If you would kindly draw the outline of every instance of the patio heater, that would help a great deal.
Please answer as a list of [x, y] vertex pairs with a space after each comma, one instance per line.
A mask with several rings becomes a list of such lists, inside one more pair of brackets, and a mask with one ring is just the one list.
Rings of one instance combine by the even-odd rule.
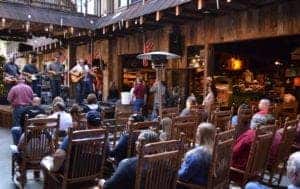
[[158, 83], [158, 87], [157, 91], [159, 95], [159, 105], [158, 103], [159, 116], [162, 117], [162, 82], [161, 84], [162, 78], [162, 74], [164, 73], [165, 69], [165, 65], [167, 64], [168, 60], [181, 58], [177, 55], [172, 53], [167, 52], [163, 52], [157, 51], [159, 52], [153, 52], [141, 54], [137, 56], [138, 59], [147, 60], [151, 61], [152, 68], [156, 70], [156, 79]]

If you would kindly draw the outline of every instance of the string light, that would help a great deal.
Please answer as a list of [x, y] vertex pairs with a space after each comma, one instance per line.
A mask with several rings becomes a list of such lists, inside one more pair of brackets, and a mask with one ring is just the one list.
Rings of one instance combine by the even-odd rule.
[[160, 19], [160, 12], [158, 10], [156, 13], [156, 21], [159, 21]]
[[112, 31], [115, 31], [115, 25], [113, 23], [112, 27]]
[[125, 27], [128, 28], [129, 28], [129, 21], [126, 21], [125, 23]]
[[142, 25], [144, 21], [143, 18], [143, 16], [140, 16], [140, 25]]
[[106, 33], [106, 31], [105, 26], [102, 30], [103, 35], [107, 34]]
[[221, 9], [220, 8], [219, 0], [216, 0], [217, 8], [217, 9]]
[[50, 24], [49, 29], [50, 32], [54, 31], [53, 30], [53, 26], [54, 25]]
[[70, 29], [70, 32], [73, 36], [74, 32], [74, 28], [72, 26]]
[[180, 9], [178, 5], [175, 7], [175, 15], [178, 16], [179, 16], [180, 12]]
[[6, 19], [4, 18], [2, 18], [1, 21], [2, 27], [5, 27], [6, 23]]
[[63, 20], [64, 19], [60, 18], [60, 25], [62, 28], [63, 24]]
[[198, 10], [202, 9], [203, 7], [203, 5], [202, 0], [198, 0], [198, 2], [197, 6]]
[[230, 3], [232, 1], [230, 0], [226, 0], [227, 3]]
[[29, 32], [30, 27], [30, 23], [31, 22], [27, 21], [25, 27], [26, 32]]

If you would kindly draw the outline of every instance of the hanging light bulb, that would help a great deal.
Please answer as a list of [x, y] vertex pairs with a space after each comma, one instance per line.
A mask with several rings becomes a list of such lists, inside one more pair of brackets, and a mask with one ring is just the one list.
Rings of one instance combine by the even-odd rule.
[[140, 23], [139, 21], [140, 25], [142, 25], [144, 21], [143, 16], [140, 16]]
[[53, 32], [53, 26], [54, 25], [50, 24], [49, 29], [50, 32]]
[[230, 3], [232, 1], [230, 0], [226, 0], [227, 3]]
[[112, 27], [112, 31], [115, 31], [115, 25], [113, 23]]
[[57, 43], [55, 41], [54, 45], [55, 50], [56, 49]]
[[64, 38], [66, 38], [67, 31], [65, 30], [64, 29], [63, 34]]
[[26, 32], [29, 32], [30, 27], [30, 23], [31, 22], [27, 21], [25, 27]]
[[159, 21], [160, 19], [160, 12], [158, 10], [156, 13], [156, 21]]
[[2, 27], [5, 27], [6, 23], [6, 19], [4, 17], [3, 19], [2, 17], [1, 22]]
[[103, 35], [107, 34], [106, 33], [106, 31], [105, 26], [102, 30]]
[[118, 22], [118, 25], [120, 31], [122, 28], [121, 22]]
[[125, 28], [129, 28], [129, 21], [126, 21], [125, 24]]
[[219, 0], [216, 0], [217, 9], [221, 9], [220, 8]]
[[64, 19], [60, 18], [60, 25], [62, 28], [63, 24], [63, 20]]
[[70, 29], [70, 32], [73, 36], [74, 32], [74, 28], [72, 26]]
[[198, 10], [202, 9], [203, 7], [203, 5], [202, 0], [198, 0], [197, 6]]
[[175, 8], [175, 15], [178, 16], [179, 16], [180, 12], [180, 7], [177, 5]]

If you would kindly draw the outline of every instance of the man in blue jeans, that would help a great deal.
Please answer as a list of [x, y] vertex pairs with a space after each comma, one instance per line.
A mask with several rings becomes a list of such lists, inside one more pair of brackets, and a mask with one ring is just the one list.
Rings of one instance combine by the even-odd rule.
[[52, 98], [55, 98], [56, 96], [60, 96], [61, 93], [62, 77], [64, 73], [64, 65], [60, 62], [60, 58], [62, 54], [59, 52], [55, 54], [55, 61], [50, 64], [47, 69], [47, 71], [50, 75], [50, 83], [52, 95]]
[[139, 78], [137, 78], [137, 84], [135, 85], [133, 93], [134, 93], [135, 99], [133, 106], [134, 105], [133, 109], [134, 107], [134, 112], [137, 113], [141, 113], [141, 110], [144, 104], [144, 100], [145, 94], [146, 89], [141, 79]]
[[88, 94], [93, 93], [93, 76], [90, 74], [92, 73], [90, 70], [88, 65], [86, 65], [84, 60], [82, 59], [81, 59], [77, 62], [79, 63], [70, 70], [70, 74], [74, 76], [79, 79], [76, 84], [76, 102], [79, 104], [83, 104], [83, 99], [87, 97]]
[[8, 94], [7, 100], [10, 102], [13, 108], [13, 126], [19, 126], [20, 124], [20, 118], [24, 108], [29, 105], [31, 104], [33, 96], [33, 92], [31, 88], [31, 87], [26, 84], [24, 79], [20, 77], [19, 79], [18, 77], [18, 84], [11, 88]]

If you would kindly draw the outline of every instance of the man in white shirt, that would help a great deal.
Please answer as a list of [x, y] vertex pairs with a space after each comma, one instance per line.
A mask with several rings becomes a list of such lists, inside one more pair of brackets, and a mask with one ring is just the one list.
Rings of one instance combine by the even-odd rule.
[[70, 114], [65, 111], [65, 104], [62, 102], [58, 102], [56, 103], [55, 103], [53, 108], [54, 112], [53, 114], [48, 117], [51, 118], [57, 118], [59, 114], [60, 115], [59, 126], [60, 136], [62, 136], [66, 135], [68, 128], [72, 127], [73, 125], [72, 118]]
[[83, 102], [83, 100], [88, 94], [93, 93], [93, 80], [91, 72], [88, 65], [86, 65], [83, 59], [79, 59], [79, 60], [76, 66], [74, 66], [70, 71], [71, 79], [75, 84], [76, 82], [76, 101], [78, 104], [82, 104]]

